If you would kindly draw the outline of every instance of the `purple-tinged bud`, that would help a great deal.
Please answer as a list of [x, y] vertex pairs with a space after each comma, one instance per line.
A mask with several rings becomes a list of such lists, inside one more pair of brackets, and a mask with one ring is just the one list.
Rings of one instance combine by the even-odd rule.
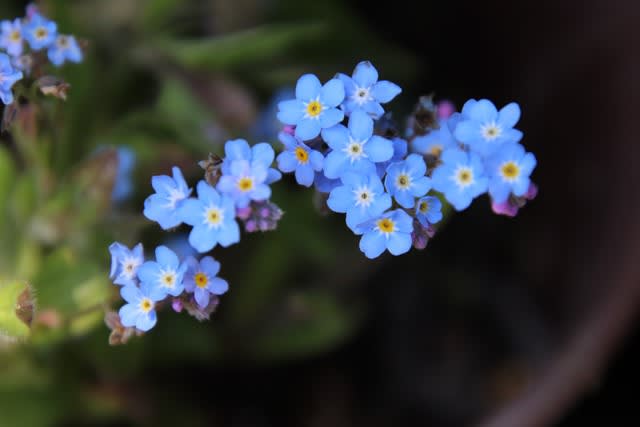
[[529, 187], [527, 191], [524, 196], [527, 200], [532, 200], [536, 197], [538, 192], [538, 188], [537, 185], [532, 182], [531, 182]]
[[443, 100], [438, 102], [436, 106], [437, 117], [441, 120], [445, 120], [455, 113], [455, 105], [451, 101], [447, 100]]
[[242, 220], [246, 220], [249, 219], [252, 213], [252, 209], [251, 206], [246, 206], [248, 207], [238, 208], [236, 210], [236, 217]]
[[262, 207], [259, 211], [259, 216], [262, 218], [270, 218], [271, 216], [271, 211], [268, 206], [264, 206], [266, 207]]
[[194, 317], [199, 321], [208, 320], [210, 316], [216, 309], [219, 303], [219, 299], [216, 295], [211, 295], [209, 303], [205, 308], [201, 308], [195, 301], [192, 297], [184, 303], [184, 307], [189, 314]]
[[183, 301], [179, 298], [173, 298], [172, 303], [171, 305], [173, 310], [177, 313], [180, 313], [183, 309]]
[[258, 227], [256, 221], [252, 219], [245, 221], [245, 231], [250, 233], [255, 232], [257, 231]]
[[286, 133], [292, 136], [294, 136], [295, 132], [295, 126], [291, 125], [285, 125], [282, 130], [282, 132]]
[[531, 183], [526, 193], [522, 196], [514, 196], [512, 193], [504, 203], [496, 203], [492, 201], [491, 204], [493, 212], [500, 215], [504, 215], [510, 217], [515, 217], [520, 209], [525, 206], [528, 200], [533, 200], [537, 196], [538, 188], [534, 183]]
[[435, 234], [435, 230], [432, 226], [424, 227], [418, 220], [414, 219], [413, 224], [413, 232], [411, 233], [413, 248], [420, 250], [425, 249], [430, 239]]
[[492, 201], [491, 205], [493, 212], [499, 215], [504, 215], [510, 217], [515, 217], [518, 212], [518, 207], [511, 204], [509, 200], [502, 203], [496, 203]]
[[34, 3], [29, 3], [26, 8], [26, 16], [28, 20], [31, 20], [35, 15], [39, 14], [39, 10], [37, 5]]
[[260, 219], [258, 222], [258, 228], [262, 231], [267, 231], [271, 230], [275, 228], [275, 224], [266, 219]]

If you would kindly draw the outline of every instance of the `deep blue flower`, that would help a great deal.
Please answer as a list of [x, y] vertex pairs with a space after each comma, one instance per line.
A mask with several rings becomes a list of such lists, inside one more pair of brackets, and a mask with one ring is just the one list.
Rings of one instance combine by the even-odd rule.
[[118, 242], [114, 242], [108, 247], [111, 255], [111, 263], [110, 278], [115, 279], [113, 283], [117, 285], [121, 285], [126, 286], [138, 284], [137, 275], [137, 270], [144, 262], [143, 246], [140, 242], [131, 250], [124, 245]]
[[6, 105], [11, 104], [14, 99], [12, 90], [12, 86], [23, 77], [23, 73], [13, 68], [10, 57], [6, 54], [0, 53], [0, 100]]
[[5, 49], [8, 54], [14, 57], [22, 55], [24, 42], [23, 43], [21, 19], [17, 18], [12, 22], [8, 20], [0, 21], [0, 27], [1, 31], [0, 36], [0, 48]]
[[424, 135], [417, 136], [412, 142], [413, 150], [421, 154], [433, 156], [439, 158], [442, 152], [450, 148], [455, 148], [458, 144], [452, 132], [455, 127], [460, 116], [456, 115], [451, 117], [447, 120], [439, 120], [439, 128], [432, 131]]
[[343, 185], [335, 188], [331, 192], [327, 202], [328, 207], [335, 212], [346, 213], [346, 223], [351, 230], [356, 234], [360, 234], [358, 226], [370, 219], [379, 216], [386, 210], [390, 208], [392, 203], [390, 195], [385, 192], [381, 181], [374, 171], [367, 174], [362, 174], [350, 172], [345, 173], [341, 179]]
[[409, 251], [412, 245], [412, 241], [411, 234], [413, 230], [413, 220], [403, 209], [397, 209], [392, 211], [386, 212], [377, 218], [370, 220], [360, 227], [360, 232], [363, 233], [359, 245], [360, 249], [368, 258], [372, 259], [377, 257], [383, 253], [386, 249], [393, 255], [400, 255]]
[[186, 260], [188, 267], [184, 281], [186, 291], [194, 294], [194, 298], [197, 304], [202, 308], [206, 308], [209, 303], [211, 294], [216, 295], [223, 295], [229, 288], [227, 281], [217, 277], [220, 267], [220, 263], [216, 261], [210, 256], [205, 256], [198, 262], [195, 258], [191, 257]]
[[514, 143], [503, 145], [496, 153], [485, 162], [489, 179], [489, 192], [494, 203], [503, 203], [508, 199], [510, 194], [512, 194], [518, 197], [522, 196], [528, 191], [530, 184], [530, 179], [529, 177], [536, 165], [536, 157], [531, 153], [526, 153], [524, 148], [520, 144]]
[[163, 299], [166, 295], [162, 290], [147, 283], [142, 283], [140, 287], [134, 286], [124, 286], [121, 290], [121, 295], [127, 304], [121, 307], [119, 311], [120, 320], [123, 326], [128, 327], [134, 327], [139, 330], [145, 332], [153, 328], [157, 321], [157, 317], [155, 309], [155, 303]]
[[458, 211], [466, 209], [474, 198], [482, 194], [487, 191], [488, 183], [488, 179], [485, 175], [481, 159], [475, 152], [468, 153], [457, 148], [446, 150], [441, 156], [442, 164], [436, 168], [432, 175], [432, 182], [434, 189], [444, 194], [446, 198]]
[[414, 207], [415, 198], [425, 195], [431, 188], [431, 181], [429, 177], [425, 176], [427, 169], [425, 162], [422, 156], [418, 154], [411, 154], [404, 161], [392, 163], [387, 169], [387, 174], [385, 180], [385, 186], [387, 190], [401, 206], [408, 209]]
[[179, 167], [172, 167], [173, 178], [165, 175], [152, 177], [152, 185], [156, 193], [149, 196], [144, 203], [144, 216], [151, 220], [158, 222], [164, 230], [176, 227], [182, 223], [178, 213], [178, 209], [185, 199], [191, 194], [192, 190], [188, 186]]
[[235, 210], [233, 198], [225, 195], [221, 195], [212, 187], [204, 181], [200, 181], [197, 186], [198, 199], [191, 198], [185, 201], [181, 209], [181, 217], [184, 222], [193, 226], [189, 236], [189, 243], [197, 250], [202, 253], [211, 250], [218, 244], [225, 247], [240, 241], [240, 230], [235, 218]]
[[296, 98], [279, 103], [278, 119], [284, 124], [296, 126], [295, 136], [304, 141], [317, 137], [322, 129], [331, 127], [342, 121], [345, 114], [337, 108], [342, 102], [344, 98], [344, 85], [339, 79], [331, 79], [323, 86], [314, 74], [305, 74], [298, 79], [296, 87]]
[[349, 119], [348, 128], [342, 125], [338, 125], [322, 131], [322, 137], [332, 150], [325, 159], [324, 170], [326, 177], [332, 179], [339, 178], [345, 171], [353, 171], [364, 173], [375, 169], [373, 163], [387, 161], [394, 155], [393, 143], [389, 140], [377, 135], [373, 135], [373, 119], [362, 111], [358, 110], [352, 113]]
[[36, 14], [23, 26], [23, 36], [29, 44], [32, 50], [37, 51], [50, 46], [55, 41], [57, 34], [57, 25], [56, 23], [45, 18], [42, 15]]
[[408, 145], [407, 141], [399, 137], [396, 137], [391, 140], [393, 145], [393, 155], [388, 161], [380, 163], [376, 163], [376, 170], [379, 177], [383, 178], [386, 173], [386, 168], [392, 163], [397, 162], [403, 160], [406, 156], [408, 152]]
[[181, 263], [177, 255], [171, 250], [165, 246], [158, 246], [155, 251], [156, 261], [147, 261], [138, 268], [138, 277], [141, 283], [160, 290], [163, 297], [167, 295], [177, 296], [181, 294], [184, 289], [183, 278], [187, 268], [186, 263]]
[[314, 172], [323, 170], [324, 157], [319, 151], [313, 150], [305, 144], [293, 136], [281, 131], [278, 136], [280, 140], [285, 146], [285, 151], [281, 152], [277, 157], [278, 167], [281, 171], [286, 173], [295, 171], [295, 177], [298, 184], [309, 187], [313, 184], [314, 178]]
[[61, 66], [66, 61], [77, 63], [81, 62], [83, 58], [83, 54], [74, 36], [66, 35], [58, 35], [54, 43], [52, 43], [47, 52], [49, 60], [56, 66]]
[[361, 61], [355, 68], [352, 77], [346, 75], [341, 73], [338, 76], [343, 83], [345, 88], [345, 99], [342, 107], [348, 116], [354, 111], [361, 110], [365, 112], [375, 119], [379, 118], [384, 114], [384, 110], [380, 104], [389, 102], [401, 92], [401, 88], [397, 85], [388, 81], [378, 81], [378, 73], [375, 67], [368, 61]]
[[437, 197], [431, 196], [427, 196], [417, 200], [415, 207], [416, 217], [420, 223], [425, 227], [438, 222], [442, 219], [442, 203]]
[[499, 148], [502, 144], [519, 141], [522, 137], [522, 132], [514, 128], [520, 117], [520, 109], [517, 103], [509, 103], [498, 112], [493, 103], [485, 99], [477, 101], [471, 100], [466, 103], [463, 109], [462, 118], [455, 128], [454, 135], [461, 142], [469, 146], [471, 150], [476, 152], [483, 156], [489, 156]]
[[136, 160], [135, 152], [131, 148], [124, 146], [117, 147], [118, 166], [112, 193], [112, 200], [119, 202], [126, 200], [131, 194], [133, 190], [133, 185], [131, 176]]

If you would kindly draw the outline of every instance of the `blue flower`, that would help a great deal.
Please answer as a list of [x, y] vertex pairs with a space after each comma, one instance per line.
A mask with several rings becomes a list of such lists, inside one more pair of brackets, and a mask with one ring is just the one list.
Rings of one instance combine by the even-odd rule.
[[323, 87], [318, 78], [312, 74], [305, 74], [298, 79], [296, 87], [296, 98], [291, 100], [283, 101], [278, 104], [279, 110], [277, 117], [284, 124], [296, 126], [295, 136], [304, 141], [317, 137], [322, 129], [331, 127], [342, 121], [345, 114], [337, 108], [342, 102], [344, 98], [344, 85], [339, 79], [331, 79]]
[[485, 99], [477, 101], [471, 100], [464, 105], [461, 121], [457, 125], [454, 132], [455, 137], [463, 143], [469, 146], [471, 150], [476, 152], [483, 156], [489, 156], [499, 148], [502, 144], [521, 141], [522, 132], [514, 128], [520, 117], [520, 109], [517, 103], [509, 103], [498, 112], [493, 103]]
[[13, 94], [11, 89], [13, 85], [23, 77], [22, 72], [15, 70], [12, 65], [10, 58], [6, 54], [0, 53], [0, 99], [6, 106], [12, 103], [14, 99]]
[[257, 201], [261, 201], [269, 199], [271, 195], [271, 188], [265, 183], [267, 176], [267, 169], [262, 165], [258, 163], [250, 163], [244, 160], [236, 160], [231, 163], [229, 174], [221, 177], [216, 187], [220, 192], [231, 197], [238, 208], [247, 207], [252, 200]]
[[189, 236], [189, 243], [200, 252], [206, 252], [214, 248], [218, 243], [225, 248], [240, 241], [240, 230], [235, 218], [235, 209], [233, 199], [225, 195], [221, 195], [212, 187], [204, 181], [200, 181], [197, 186], [198, 199], [191, 198], [185, 201], [181, 209], [181, 217], [184, 222], [193, 226]]
[[438, 222], [442, 219], [442, 211], [441, 213], [442, 203], [438, 198], [433, 196], [427, 196], [419, 199], [416, 203], [415, 207], [416, 217], [420, 223], [425, 227]]
[[158, 222], [164, 230], [176, 227], [182, 223], [178, 213], [178, 209], [185, 199], [191, 194], [192, 190], [188, 186], [182, 174], [181, 170], [177, 167], [172, 167], [173, 178], [165, 175], [152, 177], [152, 185], [156, 193], [148, 197], [144, 203], [144, 216], [151, 220]]
[[220, 269], [220, 263], [216, 261], [210, 256], [206, 256], [198, 262], [195, 258], [191, 257], [186, 260], [188, 267], [185, 277], [185, 290], [190, 293], [194, 293], [194, 298], [196, 302], [201, 308], [205, 308], [209, 305], [210, 295], [221, 295], [228, 291], [228, 282], [216, 276]]
[[23, 49], [22, 25], [20, 19], [16, 19], [12, 22], [8, 20], [5, 20], [0, 23], [1, 34], [0, 35], [0, 48], [5, 49], [9, 55], [16, 57], [22, 55]]
[[77, 63], [81, 62], [83, 58], [83, 54], [75, 38], [75, 37], [67, 35], [58, 35], [54, 43], [52, 43], [47, 52], [49, 60], [56, 66], [61, 66], [66, 61]]
[[332, 150], [325, 159], [324, 170], [326, 177], [331, 179], [338, 178], [346, 171], [354, 171], [364, 173], [375, 169], [373, 163], [378, 162], [384, 162], [390, 159], [394, 153], [393, 143], [389, 140], [377, 135], [373, 135], [373, 119], [361, 110], [353, 112], [349, 119], [348, 128], [342, 125], [338, 125], [322, 131], [322, 137]]
[[136, 158], [135, 152], [131, 149], [125, 146], [121, 146], [117, 148], [118, 166], [112, 193], [112, 200], [119, 202], [126, 200], [131, 194], [133, 190], [133, 186], [131, 176], [133, 168], [135, 164]]
[[126, 286], [121, 289], [121, 295], [127, 304], [121, 307], [119, 311], [120, 320], [123, 326], [128, 327], [134, 327], [139, 330], [145, 332], [153, 328], [157, 321], [157, 317], [155, 309], [155, 303], [164, 299], [165, 295], [160, 289], [147, 283], [142, 283], [140, 287], [132, 286]]
[[359, 245], [360, 249], [368, 258], [372, 259], [377, 257], [383, 253], [386, 248], [392, 255], [400, 255], [409, 251], [412, 245], [412, 241], [411, 234], [413, 230], [413, 220], [403, 209], [397, 209], [385, 213], [361, 226], [360, 229], [363, 234]]
[[335, 188], [331, 192], [327, 202], [328, 207], [335, 212], [346, 213], [346, 223], [351, 230], [356, 234], [360, 234], [358, 226], [370, 219], [380, 215], [392, 206], [391, 196], [385, 192], [381, 181], [374, 171], [367, 174], [361, 174], [350, 172], [345, 173], [341, 178], [343, 185]]
[[393, 153], [392, 157], [388, 161], [380, 163], [376, 163], [376, 168], [378, 176], [382, 178], [386, 173], [386, 169], [391, 163], [400, 161], [406, 157], [408, 150], [408, 145], [407, 141], [399, 137], [396, 137], [391, 140], [393, 145]]
[[163, 298], [167, 295], [178, 296], [184, 291], [183, 277], [188, 265], [184, 263], [180, 263], [178, 256], [171, 250], [165, 246], [158, 246], [155, 251], [156, 261], [147, 261], [138, 268], [138, 277], [142, 283], [156, 289], [160, 290]]
[[511, 143], [503, 146], [492, 156], [485, 163], [489, 177], [489, 192], [494, 203], [504, 203], [512, 192], [517, 197], [523, 196], [529, 188], [530, 184], [530, 179], [529, 177], [536, 165], [536, 157], [531, 153], [526, 153], [523, 147], [519, 144], [515, 143]]
[[258, 143], [251, 147], [245, 139], [238, 139], [234, 140], [230, 140], [225, 143], [225, 157], [221, 169], [223, 174], [231, 174], [231, 165], [234, 161], [243, 160], [253, 164], [259, 164], [267, 170], [267, 177], [264, 183], [269, 184], [281, 179], [281, 173], [275, 169], [270, 167], [273, 162], [275, 155], [274, 151], [270, 144], [266, 143]]
[[313, 184], [314, 178], [314, 171], [321, 171], [323, 167], [324, 157], [320, 152], [313, 150], [305, 144], [287, 133], [282, 132], [278, 135], [280, 140], [285, 145], [285, 151], [281, 152], [277, 157], [278, 167], [281, 171], [286, 173], [295, 171], [295, 177], [298, 184], [309, 187]]
[[55, 41], [57, 33], [57, 25], [55, 22], [48, 20], [41, 15], [36, 14], [29, 20], [23, 28], [23, 36], [27, 41], [33, 50], [37, 51], [48, 47]]
[[480, 158], [475, 152], [468, 153], [459, 149], [455, 148], [444, 151], [442, 155], [442, 164], [436, 168], [432, 175], [432, 182], [434, 189], [444, 194], [446, 198], [458, 211], [466, 209], [474, 198], [482, 194], [487, 191], [488, 179], [484, 174], [484, 169]]
[[357, 110], [361, 110], [367, 113], [376, 120], [384, 114], [384, 110], [380, 104], [389, 102], [401, 92], [401, 88], [397, 85], [388, 81], [378, 81], [378, 73], [375, 67], [368, 61], [361, 61], [355, 68], [352, 77], [346, 75], [341, 73], [338, 76], [343, 83], [345, 88], [345, 99], [342, 107], [346, 114], [348, 115]]
[[450, 148], [455, 148], [458, 144], [452, 133], [452, 129], [455, 129], [459, 115], [452, 116], [447, 120], [439, 120], [439, 129], [433, 130], [427, 134], [418, 136], [412, 140], [412, 144], [414, 151], [424, 155], [430, 155], [439, 158], [442, 152]]
[[329, 193], [335, 188], [341, 185], [342, 183], [340, 179], [330, 179], [325, 176], [323, 172], [316, 172], [314, 180], [314, 186], [317, 191], [321, 193]]
[[427, 169], [426, 165], [422, 156], [418, 154], [411, 154], [404, 161], [393, 163], [387, 168], [387, 173], [385, 181], [385, 186], [387, 190], [401, 206], [408, 209], [414, 207], [415, 197], [420, 197], [426, 194], [431, 188], [431, 181], [429, 177], [425, 176]]
[[144, 264], [143, 246], [139, 243], [131, 250], [125, 246], [118, 242], [114, 242], [108, 247], [111, 255], [111, 263], [110, 278], [114, 279], [114, 284], [128, 286], [138, 284], [137, 275], [137, 271], [140, 265]]

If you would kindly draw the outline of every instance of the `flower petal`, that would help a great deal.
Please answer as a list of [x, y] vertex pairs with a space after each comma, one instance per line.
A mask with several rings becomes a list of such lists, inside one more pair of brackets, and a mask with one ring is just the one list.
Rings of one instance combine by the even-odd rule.
[[322, 86], [319, 80], [315, 75], [311, 74], [305, 74], [298, 79], [296, 86], [296, 99], [303, 101], [308, 101], [316, 98], [319, 94]]
[[378, 79], [378, 73], [376, 69], [371, 62], [367, 61], [361, 61], [355, 68], [353, 74], [353, 80], [359, 87], [368, 88], [375, 84]]
[[380, 103], [385, 103], [389, 102], [399, 94], [402, 92], [400, 87], [394, 83], [385, 80], [377, 82], [374, 86], [372, 92], [373, 97]]

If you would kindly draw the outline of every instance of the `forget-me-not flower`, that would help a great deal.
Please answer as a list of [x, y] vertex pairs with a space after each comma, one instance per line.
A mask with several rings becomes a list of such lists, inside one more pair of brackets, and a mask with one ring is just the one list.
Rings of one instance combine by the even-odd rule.
[[295, 172], [295, 177], [298, 184], [309, 187], [313, 184], [315, 172], [323, 170], [324, 156], [318, 151], [314, 150], [293, 136], [284, 132], [280, 132], [278, 136], [280, 140], [285, 146], [285, 150], [279, 154], [277, 158], [278, 168], [283, 172]]
[[57, 24], [53, 21], [46, 19], [41, 14], [36, 14], [23, 26], [23, 37], [27, 40], [32, 50], [37, 51], [48, 47], [55, 41], [57, 34]]
[[227, 281], [217, 277], [220, 267], [220, 263], [210, 256], [202, 257], [199, 263], [194, 257], [187, 258], [185, 262], [188, 266], [184, 281], [186, 291], [194, 294], [194, 298], [197, 304], [202, 308], [206, 308], [209, 303], [211, 294], [216, 295], [223, 295], [229, 288]]
[[122, 297], [128, 303], [120, 308], [119, 312], [120, 320], [123, 326], [128, 327], [134, 327], [139, 330], [145, 332], [153, 328], [157, 322], [157, 317], [155, 309], [155, 303], [162, 300], [166, 295], [162, 290], [148, 283], [142, 282], [140, 287], [134, 286], [124, 286], [120, 292]]
[[147, 261], [138, 268], [138, 277], [142, 283], [157, 289], [161, 290], [164, 295], [179, 296], [184, 290], [183, 278], [187, 268], [185, 262], [181, 263], [177, 255], [170, 249], [165, 246], [158, 246], [155, 251], [156, 261]]
[[387, 161], [394, 155], [393, 143], [389, 140], [377, 135], [373, 135], [373, 119], [364, 112], [359, 110], [353, 112], [349, 119], [348, 128], [342, 125], [338, 125], [322, 131], [322, 137], [332, 150], [325, 159], [324, 170], [326, 176], [331, 179], [338, 178], [346, 171], [366, 172], [371, 169], [375, 170], [373, 163]]
[[398, 137], [394, 137], [391, 141], [393, 146], [393, 154], [391, 158], [387, 161], [375, 164], [377, 173], [379, 177], [383, 178], [386, 173], [386, 168], [392, 163], [397, 162], [402, 160], [406, 157], [408, 150], [408, 144], [406, 140], [402, 138]]
[[439, 120], [439, 128], [431, 131], [427, 134], [418, 136], [412, 140], [412, 144], [414, 151], [424, 155], [427, 155], [439, 158], [443, 151], [457, 146], [457, 142], [452, 133], [451, 129], [455, 129], [458, 116], [453, 116], [446, 120]]
[[277, 117], [284, 124], [296, 126], [295, 136], [305, 141], [310, 140], [318, 136], [321, 130], [336, 125], [344, 119], [344, 113], [338, 107], [344, 99], [345, 94], [343, 82], [338, 79], [330, 79], [324, 86], [314, 74], [304, 74], [297, 82], [295, 99], [283, 101], [278, 104], [279, 110]]
[[181, 217], [183, 221], [193, 227], [189, 235], [189, 243], [197, 250], [202, 253], [211, 250], [218, 244], [225, 247], [240, 241], [240, 230], [235, 218], [235, 208], [233, 199], [225, 194], [221, 195], [211, 186], [204, 181], [200, 181], [197, 186], [198, 199], [191, 198], [185, 201], [181, 209]]
[[126, 146], [120, 146], [117, 148], [118, 166], [112, 192], [112, 200], [119, 202], [126, 200], [130, 196], [133, 191], [133, 185], [131, 176], [136, 160], [135, 152], [130, 148]]
[[258, 164], [262, 165], [267, 171], [267, 177], [264, 183], [269, 184], [281, 179], [281, 173], [275, 169], [271, 167], [275, 157], [275, 152], [269, 143], [260, 143], [250, 146], [246, 140], [242, 139], [230, 140], [225, 143], [225, 157], [221, 169], [223, 174], [231, 174], [231, 164], [237, 160], [244, 160], [253, 165]]
[[341, 73], [337, 77], [343, 82], [345, 89], [345, 98], [342, 107], [348, 116], [354, 111], [361, 110], [365, 112], [375, 119], [379, 118], [384, 114], [384, 110], [380, 104], [389, 102], [401, 92], [401, 88], [397, 85], [386, 80], [378, 81], [378, 72], [371, 62], [367, 61], [361, 61], [355, 68], [351, 77]]
[[431, 181], [429, 177], [425, 176], [427, 169], [425, 162], [422, 156], [418, 154], [411, 154], [403, 161], [393, 163], [388, 166], [385, 181], [385, 186], [387, 190], [401, 206], [408, 209], [414, 207], [415, 198], [425, 195], [431, 188]]
[[518, 142], [522, 137], [522, 132], [514, 128], [520, 117], [520, 109], [517, 103], [509, 103], [499, 111], [490, 100], [483, 99], [478, 101], [471, 100], [466, 103], [463, 109], [462, 118], [455, 128], [454, 135], [459, 141], [469, 146], [469, 148], [483, 156], [488, 156], [495, 152], [502, 144], [513, 142]]
[[441, 213], [442, 205], [441, 200], [434, 196], [428, 196], [421, 198], [416, 202], [415, 209], [416, 217], [420, 223], [425, 227], [438, 222], [442, 219], [442, 211]]
[[526, 153], [522, 145], [515, 143], [503, 145], [491, 158], [489, 158], [485, 163], [489, 177], [489, 193], [494, 203], [502, 203], [506, 201], [511, 193], [518, 197], [522, 196], [528, 191], [530, 184], [530, 179], [529, 177], [536, 165], [536, 157], [531, 153]]
[[397, 209], [392, 211], [387, 212], [376, 218], [368, 221], [359, 228], [362, 235], [359, 246], [361, 251], [370, 259], [376, 258], [383, 253], [386, 249], [393, 255], [400, 255], [409, 251], [412, 245], [412, 241], [411, 234], [413, 230], [413, 220], [403, 209]]
[[391, 196], [385, 192], [381, 180], [373, 170], [367, 174], [348, 172], [343, 175], [341, 179], [343, 185], [337, 187], [332, 190], [327, 201], [328, 207], [335, 212], [346, 213], [346, 224], [354, 233], [359, 234], [358, 226], [365, 222], [371, 218], [379, 216], [392, 205]]
[[77, 63], [81, 62], [83, 58], [83, 54], [74, 36], [66, 35], [58, 35], [53, 43], [52, 43], [47, 52], [49, 60], [56, 66], [61, 66], [66, 61]]
[[432, 175], [432, 184], [434, 189], [444, 194], [448, 202], [452, 204], [458, 211], [466, 209], [474, 198], [482, 194], [487, 191], [488, 183], [488, 179], [485, 175], [481, 159], [475, 152], [468, 153], [457, 148], [453, 148], [445, 151], [441, 156], [442, 163], [439, 167], [435, 169]]
[[2, 100], [3, 104], [8, 105], [12, 103], [14, 99], [12, 89], [13, 85], [23, 77], [22, 72], [13, 68], [10, 57], [6, 54], [0, 53], [0, 100]]
[[24, 42], [22, 35], [22, 24], [20, 19], [16, 18], [13, 22], [5, 20], [0, 23], [0, 48], [5, 49], [8, 54], [14, 57], [22, 55]]
[[181, 204], [191, 194], [192, 190], [188, 186], [179, 167], [172, 167], [173, 178], [165, 175], [157, 176], [152, 176], [152, 186], [157, 193], [148, 196], [144, 203], [144, 216], [151, 220], [158, 222], [164, 230], [176, 227], [182, 223], [178, 210]]
[[117, 285], [121, 285], [126, 286], [138, 284], [137, 275], [137, 271], [140, 265], [144, 263], [143, 247], [141, 243], [137, 244], [132, 250], [118, 242], [114, 242], [108, 247], [111, 255], [111, 263], [110, 278], [115, 279], [113, 283]]

